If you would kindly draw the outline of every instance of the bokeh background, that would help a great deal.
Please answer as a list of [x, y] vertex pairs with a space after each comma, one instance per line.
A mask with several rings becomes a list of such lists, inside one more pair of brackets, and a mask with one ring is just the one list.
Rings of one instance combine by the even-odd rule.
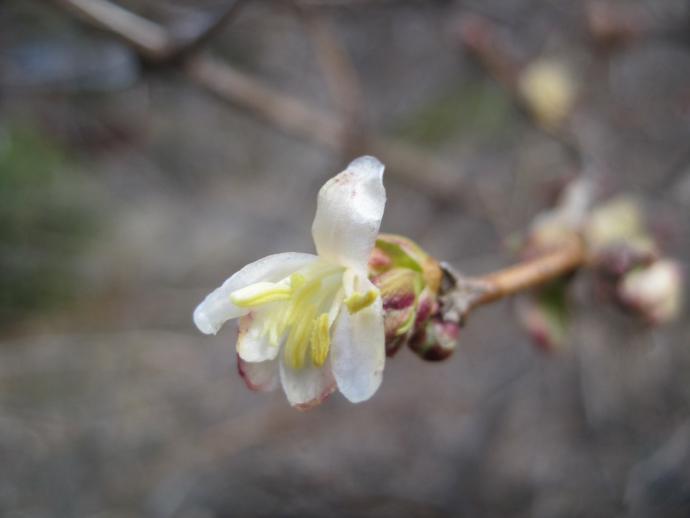
[[[231, 14], [203, 45], [179, 59], [156, 60], [74, 14], [69, 1], [7, 0], [0, 3], [0, 515], [8, 517], [450, 516], [609, 517], [690, 517], [690, 326], [687, 309], [676, 323], [653, 331], [595, 300], [585, 281], [577, 280], [570, 336], [564, 349], [550, 355], [536, 349], [518, 325], [511, 300], [474, 313], [454, 356], [443, 364], [423, 363], [406, 349], [387, 363], [383, 386], [370, 402], [354, 406], [337, 395], [314, 411], [299, 414], [288, 406], [282, 393], [250, 393], [236, 373], [232, 325], [215, 337], [201, 336], [193, 326], [190, 313], [203, 296], [242, 264], [276, 251], [312, 251], [309, 231], [318, 187], [359, 152], [376, 152], [387, 163], [388, 202], [382, 230], [410, 235], [433, 254], [472, 275], [510, 264], [510, 240], [526, 228], [566, 179], [585, 173], [597, 176], [609, 193], [630, 192], [642, 200], [664, 249], [688, 268], [690, 256], [690, 6], [683, 0], [579, 2], [555, 0], [408, 1], [402, 0], [253, 0]], [[253, 88], [219, 97], [190, 76], [188, 61], [204, 55], [328, 116], [341, 130], [332, 138], [274, 120], [276, 107], [263, 98], [252, 109]], [[119, 4], [153, 21], [184, 43], [231, 9], [232, 0], [124, 0]], [[545, 124], [520, 97], [520, 77], [528, 65], [544, 60], [558, 65], [573, 96], [556, 123]]]

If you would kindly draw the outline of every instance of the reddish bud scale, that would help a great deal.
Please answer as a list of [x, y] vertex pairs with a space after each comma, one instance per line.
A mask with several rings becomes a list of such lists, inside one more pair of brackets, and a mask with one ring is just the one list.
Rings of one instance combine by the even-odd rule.
[[417, 331], [411, 339], [409, 343], [410, 348], [422, 358], [428, 361], [441, 361], [447, 359], [455, 350], [459, 334], [459, 325], [456, 323], [442, 320], [439, 314], [427, 321], [424, 326]]
[[[424, 359], [438, 360], [446, 358], [453, 351], [458, 327], [440, 325], [438, 296], [442, 274], [440, 264], [412, 241], [401, 236], [381, 234], [369, 259], [369, 274], [372, 281], [380, 290], [384, 312], [384, 321], [387, 355], [392, 356], [405, 344], [411, 344], [411, 340], [418, 342], [418, 346], [410, 347]], [[434, 317], [438, 322], [431, 327], [428, 326]], [[444, 343], [437, 343], [433, 340], [440, 340]]]

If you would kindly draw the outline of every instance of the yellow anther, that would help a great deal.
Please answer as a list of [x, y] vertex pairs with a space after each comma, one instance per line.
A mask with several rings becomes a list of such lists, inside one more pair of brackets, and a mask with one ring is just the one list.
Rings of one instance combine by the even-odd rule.
[[297, 291], [301, 287], [307, 282], [306, 277], [300, 273], [293, 273], [290, 277], [290, 285], [293, 292]]
[[230, 298], [233, 303], [238, 306], [244, 308], [252, 307], [271, 302], [285, 300], [289, 299], [292, 293], [290, 286], [281, 283], [259, 282], [235, 291], [231, 293]]
[[[279, 347], [285, 336], [284, 360], [291, 368], [301, 369], [308, 360], [315, 366], [320, 367], [325, 363], [330, 347], [330, 338], [329, 334], [330, 322], [329, 313], [340, 305], [334, 303], [334, 298], [342, 285], [339, 278], [331, 278], [342, 273], [343, 267], [322, 267], [299, 271], [278, 282], [258, 282], [231, 293], [230, 298], [237, 306], [249, 308], [273, 302], [282, 302], [261, 310], [265, 312], [261, 331], [261, 335], [274, 347]], [[352, 300], [356, 311], [372, 303], [376, 298], [377, 292], [355, 295]], [[319, 314], [318, 308], [328, 308], [326, 312]]]
[[351, 295], [344, 301], [350, 313], [353, 314], [358, 312], [374, 303], [378, 296], [378, 292], [375, 290], [370, 290], [365, 293], [356, 292]]
[[311, 355], [313, 364], [317, 367], [321, 367], [325, 363], [330, 347], [330, 341], [329, 326], [330, 328], [329, 316], [327, 313], [323, 313], [314, 321], [311, 339]]

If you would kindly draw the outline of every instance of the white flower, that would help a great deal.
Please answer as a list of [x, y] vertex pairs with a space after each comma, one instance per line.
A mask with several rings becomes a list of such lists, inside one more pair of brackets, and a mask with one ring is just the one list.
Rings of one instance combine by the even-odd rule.
[[376, 158], [365, 156], [352, 161], [346, 170], [329, 180], [320, 190], [312, 233], [318, 255], [299, 253], [282, 253], [269, 256], [247, 265], [229, 278], [197, 307], [194, 313], [194, 322], [203, 333], [215, 334], [227, 319], [241, 318], [237, 349], [240, 372], [251, 389], [272, 390], [280, 381], [291, 405], [304, 409], [318, 404], [337, 388], [352, 402], [366, 401], [375, 393], [381, 382], [385, 359], [383, 311], [379, 290], [368, 279], [367, 264], [378, 233], [386, 199], [382, 179], [384, 167]]

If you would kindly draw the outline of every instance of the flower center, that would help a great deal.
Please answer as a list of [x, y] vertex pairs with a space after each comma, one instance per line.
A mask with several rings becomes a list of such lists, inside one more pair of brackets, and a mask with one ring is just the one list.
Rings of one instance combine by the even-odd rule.
[[344, 302], [350, 313], [355, 313], [371, 305], [378, 296], [378, 291], [372, 290], [363, 293], [355, 291], [345, 298], [344, 280], [352, 285], [351, 275], [345, 275], [348, 271], [343, 266], [334, 266], [324, 262], [318, 262], [294, 273], [278, 282], [258, 282], [233, 292], [230, 297], [234, 304], [243, 308], [255, 308], [263, 306], [263, 310], [268, 312], [262, 322], [261, 336], [266, 337], [271, 345], [278, 347], [285, 336], [285, 359], [289, 366], [296, 369], [304, 367], [308, 356], [314, 366], [321, 367], [326, 361], [330, 348], [331, 338], [330, 329]]

